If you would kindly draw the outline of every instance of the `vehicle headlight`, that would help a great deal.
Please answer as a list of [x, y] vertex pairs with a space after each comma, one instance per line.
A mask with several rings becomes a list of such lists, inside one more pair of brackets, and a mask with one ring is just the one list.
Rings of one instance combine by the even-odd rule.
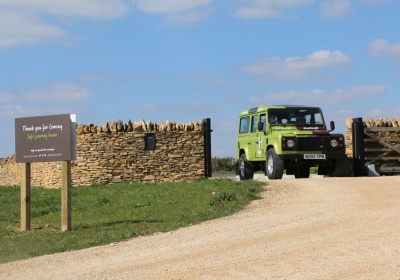
[[332, 139], [330, 143], [333, 148], [337, 148], [338, 146], [338, 141], [336, 139]]
[[289, 148], [293, 148], [295, 146], [295, 142], [291, 139], [290, 138], [287, 142], [287, 147]]

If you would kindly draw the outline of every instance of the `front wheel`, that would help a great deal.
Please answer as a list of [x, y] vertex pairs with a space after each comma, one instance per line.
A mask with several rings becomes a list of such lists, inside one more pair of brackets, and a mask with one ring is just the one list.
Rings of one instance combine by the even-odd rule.
[[267, 153], [266, 166], [266, 175], [267, 175], [269, 179], [281, 179], [283, 176], [284, 169], [284, 165], [283, 161], [276, 153], [274, 149], [275, 148], [270, 148]]
[[246, 160], [246, 158], [245, 154], [242, 154], [239, 160], [238, 167], [238, 171], [240, 180], [246, 180], [253, 179], [254, 173], [254, 169], [252, 165], [249, 161]]

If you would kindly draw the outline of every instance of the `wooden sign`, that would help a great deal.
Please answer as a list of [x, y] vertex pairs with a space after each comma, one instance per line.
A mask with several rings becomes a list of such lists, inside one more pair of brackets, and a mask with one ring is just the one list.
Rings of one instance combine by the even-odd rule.
[[76, 134], [75, 130], [76, 126], [76, 115], [63, 114], [65, 115], [40, 116], [36, 117], [18, 118], [15, 119], [15, 136], [16, 158], [16, 163], [39, 162], [47, 162], [53, 161], [76, 160], [76, 149], [75, 142]]
[[71, 161], [76, 159], [76, 115], [63, 114], [65, 115], [59, 115], [19, 118], [15, 118], [15, 134], [16, 162], [21, 164], [21, 230], [26, 231], [31, 229], [31, 162], [40, 162], [61, 161], [61, 227], [62, 231], [68, 231], [72, 230], [71, 217]]

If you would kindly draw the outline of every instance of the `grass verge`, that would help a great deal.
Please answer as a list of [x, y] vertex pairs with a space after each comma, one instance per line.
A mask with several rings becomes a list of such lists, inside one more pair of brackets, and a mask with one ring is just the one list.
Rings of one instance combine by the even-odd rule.
[[123, 183], [110, 186], [94, 186], [86, 188], [72, 188], [72, 231], [66, 232], [61, 232], [61, 191], [52, 189], [32, 188], [31, 194], [32, 206], [32, 231], [20, 232], [20, 187], [0, 187], [0, 263], [60, 252], [75, 250], [122, 241], [134, 237], [169, 231], [219, 217], [230, 215], [240, 210], [254, 200], [259, 198], [258, 193], [263, 190], [262, 183], [250, 180], [238, 182], [225, 179], [201, 179], [190, 182], [168, 183]]

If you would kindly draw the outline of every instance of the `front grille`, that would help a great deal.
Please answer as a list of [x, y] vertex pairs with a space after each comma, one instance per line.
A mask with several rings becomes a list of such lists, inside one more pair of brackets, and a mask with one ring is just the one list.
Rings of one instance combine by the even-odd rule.
[[330, 138], [328, 137], [301, 137], [297, 138], [297, 149], [300, 151], [315, 151], [328, 150], [329, 148], [329, 144]]

